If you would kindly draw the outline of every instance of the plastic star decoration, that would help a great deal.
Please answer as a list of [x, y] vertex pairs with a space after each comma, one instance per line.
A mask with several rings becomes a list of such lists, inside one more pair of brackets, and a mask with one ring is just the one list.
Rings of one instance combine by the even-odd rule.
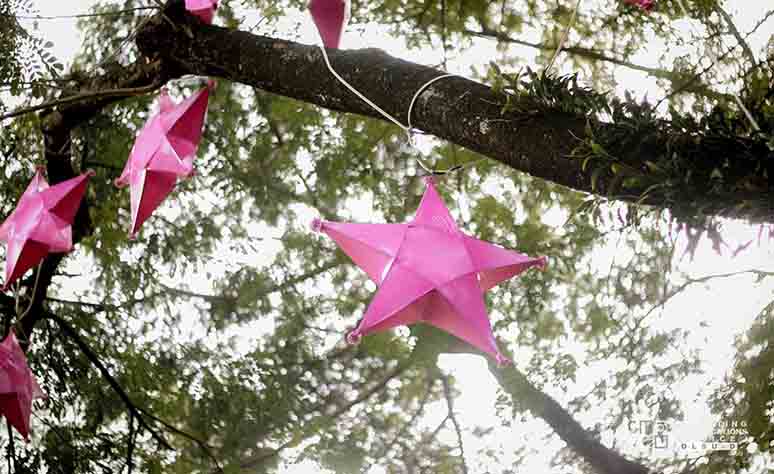
[[190, 177], [193, 173], [193, 160], [200, 142], [209, 98], [209, 92], [214, 86], [214, 81], [210, 81], [208, 86], [176, 105], [164, 90], [160, 93], [158, 114], [153, 114], [138, 135], [122, 174], [115, 182], [116, 186], [131, 186], [131, 215], [132, 221], [130, 233], [131, 238], [135, 237], [140, 227], [173, 190], [179, 177]]
[[185, 6], [188, 11], [202, 20], [205, 24], [211, 24], [213, 20], [215, 11], [217, 9], [219, 1], [217, 0], [185, 0]]
[[325, 47], [330, 48], [338, 48], [340, 43], [341, 36], [349, 20], [351, 5], [349, 0], [310, 0], [308, 7], [313, 19]]
[[469, 236], [460, 231], [434, 186], [432, 179], [428, 178], [426, 189], [414, 219], [406, 224], [376, 224], [340, 223], [315, 220], [312, 225], [314, 230], [323, 232], [333, 239], [378, 286], [377, 292], [367, 309], [358, 327], [346, 337], [353, 344], [362, 336], [400, 326], [422, 322], [438, 327], [495, 357], [500, 365], [509, 362], [498, 349], [493, 335], [484, 300], [485, 291], [533, 266], [545, 266], [545, 257], [533, 258]]
[[0, 240], [7, 242], [5, 281], [1, 291], [6, 291], [13, 282], [19, 278], [28, 270], [39, 264], [49, 253], [68, 252], [72, 249], [72, 235], [71, 226], [87, 186], [87, 180], [93, 173], [91, 171], [50, 187], [42, 175], [42, 169], [38, 168], [34, 177], [20, 199], [16, 208], [0, 227]]
[[12, 330], [0, 345], [0, 412], [8, 421], [24, 438], [28, 440], [30, 429], [30, 419], [33, 399], [45, 397], [28, 366], [26, 358]]

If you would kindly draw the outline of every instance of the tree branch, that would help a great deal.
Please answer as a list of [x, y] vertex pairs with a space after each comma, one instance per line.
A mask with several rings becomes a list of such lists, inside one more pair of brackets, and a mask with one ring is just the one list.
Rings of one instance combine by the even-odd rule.
[[149, 412], [142, 407], [138, 407], [138, 410], [151, 419], [162, 425], [169, 431], [185, 438], [195, 443], [205, 454], [208, 457], [212, 460], [216, 467], [218, 473], [223, 474], [224, 472], [220, 463], [211, 450], [211, 447], [197, 437], [172, 425]]
[[53, 320], [62, 330], [79, 348], [87, 358], [101, 374], [123, 402], [129, 412], [130, 416], [136, 419], [140, 426], [150, 433], [153, 438], [164, 448], [170, 450], [175, 450], [164, 438], [164, 437], [148, 424], [140, 411], [137, 407], [131, 400], [123, 388], [107, 369], [98, 356], [78, 334], [76, 330], [60, 317], [54, 313], [46, 312], [46, 318]]
[[542, 419], [585, 461], [599, 474], [649, 474], [649, 469], [642, 465], [627, 459], [620, 454], [605, 446], [586, 430], [562, 407], [552, 398], [532, 385], [524, 374], [514, 367], [499, 368], [493, 361], [489, 360], [490, 371], [495, 377], [503, 390], [510, 394], [513, 399], [526, 408], [534, 415]]
[[742, 36], [739, 30], [738, 30], [731, 17], [717, 2], [716, 5], [716, 9], [741, 47], [744, 54], [752, 66], [756, 64], [755, 56], [749, 45]]
[[100, 90], [78, 94], [45, 102], [37, 105], [20, 108], [0, 116], [0, 121], [38, 111], [82, 102], [89, 100], [111, 98], [122, 98], [149, 93], [161, 87], [162, 83], [154, 83], [149, 85], [141, 87], [123, 89], [105, 90]]
[[85, 18], [105, 16], [118, 16], [132, 14], [141, 11], [154, 10], [158, 10], [161, 8], [157, 6], [148, 6], [144, 7], [139, 7], [120, 10], [95, 13], [49, 16], [33, 15], [29, 16], [9, 14], [0, 14], [0, 16], [14, 17], [18, 19], [41, 20], [73, 19], [78, 18]]
[[351, 401], [340, 407], [329, 415], [321, 415], [314, 419], [307, 422], [301, 430], [287, 441], [276, 448], [248, 459], [244, 460], [240, 463], [240, 469], [245, 470], [253, 470], [259, 467], [266, 462], [280, 454], [283, 450], [297, 445], [305, 439], [332, 423], [355, 406], [367, 400], [384, 389], [391, 380], [397, 377], [408, 369], [413, 364], [417, 351], [415, 350], [409, 358], [401, 362], [383, 378], [368, 389], [364, 391]]
[[449, 379], [449, 376], [442, 376], [441, 378], [448, 411], [447, 417], [451, 420], [457, 437], [457, 441], [460, 452], [460, 460], [463, 474], [468, 474], [468, 469], [466, 461], [461, 429], [457, 419], [454, 413], [454, 402]]
[[688, 287], [696, 284], [705, 283], [713, 279], [728, 278], [741, 275], [749, 274], [754, 275], [760, 279], [774, 276], [774, 272], [752, 269], [747, 270], [717, 274], [707, 275], [697, 278], [690, 278], [662, 297], [661, 300], [648, 310], [642, 318], [642, 320], [646, 318], [657, 309], [663, 307], [674, 297], [686, 290]]
[[[640, 65], [612, 56], [607, 55], [598, 51], [580, 46], [565, 46], [560, 50], [572, 55], [595, 61], [605, 62], [645, 73], [653, 77], [670, 81], [673, 89], [696, 94], [717, 100], [729, 101], [734, 99], [731, 95], [722, 93], [714, 90], [709, 86], [700, 81], [696, 81], [690, 73], [684, 73]], [[509, 36], [491, 29], [483, 29], [479, 31], [467, 30], [463, 32], [471, 35], [496, 40], [506, 43], [515, 44], [545, 51], [552, 51], [557, 50], [556, 46], [539, 43], [534, 43]]]
[[[655, 188], [646, 182], [651, 179], [666, 183], [667, 179], [644, 165], [667, 156], [703, 157], [702, 168], [711, 170], [722, 146], [724, 156], [717, 166], [723, 169], [724, 163], [732, 163], [742, 175], [750, 174], [756, 163], [766, 162], [772, 153], [761, 138], [748, 139], [742, 147], [737, 137], [706, 136], [676, 131], [655, 119], [647, 131], [608, 144], [607, 154], [646, 176], [642, 183], [627, 184], [625, 195], [615, 194], [616, 178], [612, 172], [591, 173], [573, 153], [580, 144], [594, 139], [596, 134], [617, 136], [630, 130], [623, 125], [601, 122], [592, 115], [550, 110], [535, 110], [531, 97], [511, 96], [509, 112], [503, 112], [507, 97], [482, 84], [459, 77], [451, 77], [425, 88], [416, 101], [411, 120], [418, 129], [492, 158], [517, 170], [581, 191], [673, 209], [684, 215], [698, 212], [763, 220], [774, 220], [774, 184], [771, 177], [774, 172], [754, 175], [761, 185], [752, 190], [741, 187], [720, 189], [708, 173], [691, 173], [690, 185], [685, 185], [685, 175], [676, 175], [668, 178], [682, 184]], [[181, 2], [173, 1], [163, 14], [151, 18], [138, 32], [136, 40], [141, 52], [151, 61], [159, 60], [177, 74], [191, 74], [219, 77], [334, 110], [380, 118], [373, 109], [340, 85], [328, 71], [319, 48], [200, 23], [186, 14]], [[394, 58], [378, 50], [330, 50], [328, 54], [332, 65], [344, 79], [394, 117], [405, 117], [415, 93], [429, 81], [444, 73], [435, 69]]]

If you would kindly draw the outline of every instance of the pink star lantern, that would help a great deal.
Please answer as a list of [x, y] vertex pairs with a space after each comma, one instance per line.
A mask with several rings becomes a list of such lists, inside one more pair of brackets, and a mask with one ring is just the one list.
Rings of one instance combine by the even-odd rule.
[[150, 117], [138, 135], [122, 174], [115, 182], [117, 187], [130, 186], [131, 213], [132, 221], [130, 234], [131, 238], [135, 237], [140, 227], [175, 187], [178, 177], [189, 177], [194, 173], [193, 162], [201, 137], [208, 103], [210, 90], [214, 88], [214, 81], [210, 81], [208, 86], [178, 104], [174, 103], [165, 90], [161, 91], [159, 102], [159, 111]]
[[349, 343], [357, 342], [361, 336], [399, 326], [424, 322], [444, 330], [495, 357], [500, 365], [509, 362], [498, 350], [492, 331], [484, 301], [485, 291], [533, 266], [545, 266], [545, 257], [533, 258], [469, 236], [460, 231], [434, 186], [432, 179], [428, 177], [426, 190], [413, 220], [406, 224], [369, 224], [328, 222], [315, 219], [313, 229], [327, 233], [378, 286], [377, 292], [367, 309], [358, 327], [347, 336]]
[[71, 226], [87, 186], [87, 179], [94, 173], [90, 171], [66, 181], [50, 186], [42, 176], [42, 169], [38, 168], [34, 177], [23, 194], [16, 208], [0, 227], [0, 240], [7, 242], [5, 281], [1, 291], [6, 291], [13, 282], [19, 278], [28, 270], [39, 264], [49, 253], [68, 252], [72, 249], [72, 235]]
[[30, 429], [30, 420], [33, 399], [45, 397], [28, 366], [26, 358], [12, 330], [0, 345], [0, 412], [8, 421], [24, 438], [28, 440]]
[[219, 1], [217, 0], [185, 0], [185, 6], [188, 11], [202, 20], [206, 24], [211, 24], [213, 20], [215, 11], [217, 9]]
[[310, 11], [315, 24], [325, 47], [330, 48], [338, 48], [342, 34], [349, 19], [351, 6], [349, 0], [310, 0], [308, 7]]
[[626, 3], [637, 6], [642, 9], [646, 11], [650, 11], [654, 6], [656, 1], [652, 0], [625, 0]]

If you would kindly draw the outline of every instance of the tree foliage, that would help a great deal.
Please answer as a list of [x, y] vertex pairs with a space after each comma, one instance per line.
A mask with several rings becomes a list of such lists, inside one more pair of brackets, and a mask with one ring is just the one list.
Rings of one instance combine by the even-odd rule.
[[[221, 79], [212, 98], [195, 178], [182, 183], [135, 240], [127, 240], [128, 194], [112, 186], [153, 103], [153, 94], [132, 92], [121, 98], [90, 97], [72, 107], [62, 104], [4, 121], [0, 139], [0, 218], [10, 214], [35, 165], [45, 165], [54, 183], [77, 170], [94, 169], [87, 203], [77, 221], [75, 252], [64, 259], [48, 260], [41, 270], [49, 278], [39, 289], [28, 274], [18, 296], [34, 310], [19, 324], [12, 295], [0, 295], [4, 328], [25, 329], [30, 364], [49, 397], [36, 403], [33, 442], [5, 444], [14, 472], [279, 472], [288, 463], [307, 460], [333, 472], [362, 472], [375, 465], [391, 473], [518, 472], [538, 438], [566, 443], [551, 454], [557, 472], [678, 472], [687, 467], [716, 473], [758, 465], [772, 455], [770, 306], [740, 341], [735, 373], [712, 401], [716, 413], [735, 399], [733, 418], [747, 421], [755, 448], [693, 464], [679, 457], [656, 461], [645, 450], [613, 448], [605, 436], [622, 432], [633, 419], [681, 420], [687, 400], [664, 388], [703, 371], [702, 358], [683, 329], [662, 330], [660, 308], [685, 288], [675, 270], [678, 224], [694, 248], [704, 233], [718, 246], [729, 201], [746, 218], [771, 222], [774, 110], [771, 48], [746, 54], [714, 0], [690, 1], [690, 14], [706, 35], [692, 40], [722, 55], [710, 74], [694, 55], [660, 58], [659, 66], [645, 68], [669, 94], [661, 109], [637, 91], [615, 93], [617, 67], [643, 71], [634, 59], [650, 39], [672, 45], [688, 41], [678, 1], [662, 0], [650, 16], [626, 3], [610, 0], [580, 9], [554, 74], [544, 71], [572, 17], [576, 2], [524, 2], [386, 0], [353, 3], [353, 29], [372, 25], [436, 62], [471, 61], [473, 76], [489, 83], [502, 121], [520, 119], [497, 133], [516, 133], [528, 123], [580, 124], [577, 140], [541, 145], [575, 164], [589, 195], [521, 171], [516, 161], [490, 160], [456, 143], [433, 139], [424, 153], [406, 148], [403, 130], [332, 103], [329, 110], [248, 84]], [[547, 270], [529, 273], [487, 294], [496, 337], [517, 356], [515, 368], [488, 367], [500, 386], [496, 406], [501, 426], [461, 426], [454, 401], [466, 388], [438, 365], [444, 354], [473, 350], [424, 326], [370, 336], [356, 346], [346, 346], [342, 337], [364, 311], [374, 288], [338, 249], [307, 230], [311, 217], [379, 222], [408, 220], [420, 200], [422, 167], [416, 157], [438, 169], [461, 168], [440, 178], [440, 191], [467, 232], [528, 254], [550, 256]], [[183, 15], [181, 0], [156, 9], [134, 0], [102, 2], [78, 22], [85, 40], [66, 74], [46, 51], [47, 40], [24, 28], [20, 18], [35, 14], [28, 1], [0, 0], [0, 82], [15, 108], [101, 90], [143, 88], [188, 73], [163, 54], [150, 58], [133, 40], [170, 22], [177, 34], [214, 31]], [[222, 1], [217, 23], [279, 40], [294, 38], [287, 18], [297, 18], [305, 1]], [[189, 95], [199, 83], [189, 79], [168, 83], [172, 96]], [[467, 59], [485, 43], [497, 40], [495, 57]], [[369, 70], [360, 51], [340, 60], [355, 69]], [[754, 130], [731, 96], [737, 93], [761, 129]], [[525, 443], [515, 439], [535, 419], [544, 421]], [[465, 449], [470, 436], [489, 446], [477, 453]], [[755, 27], [771, 31], [768, 15]], [[237, 57], [223, 77], [243, 64]]]

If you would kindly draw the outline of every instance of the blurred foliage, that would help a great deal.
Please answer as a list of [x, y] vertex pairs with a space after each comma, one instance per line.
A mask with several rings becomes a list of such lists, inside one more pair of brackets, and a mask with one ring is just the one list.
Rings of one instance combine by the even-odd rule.
[[[137, 406], [157, 418], [148, 420], [176, 449], [167, 453], [142, 431], [135, 440], [135, 472], [217, 473], [216, 459], [226, 472], [274, 472], [281, 464], [308, 459], [333, 472], [357, 472], [376, 464], [393, 473], [460, 473], [459, 449], [451, 420], [431, 424], [420, 415], [447, 406], [440, 373], [429, 354], [417, 354], [417, 333], [402, 330], [366, 337], [359, 346], [346, 346], [342, 336], [358, 322], [374, 289], [333, 243], [308, 231], [311, 217], [378, 222], [407, 220], [422, 196], [421, 171], [399, 130], [382, 122], [334, 113], [222, 80], [212, 98], [195, 178], [182, 183], [133, 241], [127, 239], [129, 195], [113, 188], [136, 134], [154, 105], [152, 97], [131, 98], [107, 108], [72, 134], [74, 166], [97, 171], [89, 186], [94, 231], [63, 264], [49, 292], [48, 308], [69, 322], [96, 353]], [[659, 390], [702, 370], [699, 355], [687, 345], [685, 330], [659, 330], [654, 310], [670, 292], [674, 245], [660, 216], [638, 207], [612, 204], [524, 175], [452, 145], [434, 142], [424, 158], [440, 170], [463, 164], [463, 170], [441, 178], [439, 189], [465, 231], [530, 255], [550, 257], [545, 272], [529, 272], [488, 292], [487, 301], [500, 345], [518, 355], [517, 365], [537, 387], [558, 398], [595, 433], [614, 432], [630, 420], [652, 415], [669, 422], [682, 419], [684, 404], [674, 392]], [[72, 341], [52, 321], [43, 321], [30, 350], [30, 363], [50, 398], [37, 402], [32, 444], [14, 444], [18, 472], [106, 473], [124, 471], [131, 434], [124, 404]], [[382, 2], [354, 2], [352, 28], [374, 23], [438, 60], [463, 55], [473, 42], [467, 31], [487, 27], [514, 36], [536, 31], [547, 44], [556, 45], [576, 2], [522, 2], [386, 0]], [[612, 65], [579, 57], [566, 58], [579, 75], [539, 75], [552, 51], [538, 53], [533, 69], [516, 75], [508, 70], [533, 63], [499, 44], [497, 58], [483, 58], [474, 67], [489, 80], [507, 94], [528, 96], [539, 113], [607, 114], [630, 133], [646, 134], [665, 120], [635, 98], [612, 96]], [[672, 21], [683, 16], [674, 0], [662, 0], [651, 16], [615, 0], [581, 11], [570, 38], [577, 44], [631, 58], [651, 32], [666, 42], [679, 43]], [[13, 17], [29, 13], [29, 1], [0, 1], [0, 78], [22, 102], [57, 95], [58, 67], [42, 57], [47, 48], [18, 26]], [[72, 86], [95, 72], [133, 61], [136, 53], [129, 39], [148, 11], [81, 19], [84, 42], [64, 84]], [[12, 121], [0, 134], [0, 216], [7, 216], [42, 156], [38, 117], [32, 113]], [[760, 453], [772, 432], [758, 416], [772, 397], [761, 368], [767, 349], [748, 361], [747, 349], [771, 341], [771, 324], [760, 323], [740, 345], [739, 374], [718, 397], [718, 408], [728, 396], [744, 400], [733, 416], [748, 420]], [[506, 455], [529, 461], [528, 444], [514, 440], [499, 446], [497, 433], [515, 433], [530, 416], [516, 394], [500, 392], [496, 406], [503, 426], [462, 427], [492, 447], [466, 455], [471, 472], [516, 472], [499, 461]], [[234, 0], [222, 3], [217, 21], [231, 27], [292, 38], [286, 17], [304, 8], [306, 1]], [[706, 97], [693, 97], [693, 110], [677, 95], [669, 105], [694, 117], [673, 127], [708, 127], [730, 135], [745, 134], [727, 102], [708, 109]], [[742, 92], [769, 134], [773, 126], [769, 71], [762, 66]], [[605, 141], [622, 137], [599, 137], [599, 142], [580, 144], [578, 151], [591, 169], [612, 164], [604, 153]], [[717, 30], [713, 0], [687, 2], [696, 18]], [[556, 453], [554, 462], [576, 471], [588, 470], [567, 447]], [[124, 0], [96, 5], [95, 14], [146, 6], [142, 1]], [[196, 89], [191, 83], [170, 84], [171, 94], [179, 98]], [[653, 169], [680, 173], [684, 164], [658, 161]], [[752, 462], [752, 454], [741, 453], [738, 466]], [[578, 381], [592, 390], [579, 393]], [[697, 69], [686, 58], [685, 71]]]

